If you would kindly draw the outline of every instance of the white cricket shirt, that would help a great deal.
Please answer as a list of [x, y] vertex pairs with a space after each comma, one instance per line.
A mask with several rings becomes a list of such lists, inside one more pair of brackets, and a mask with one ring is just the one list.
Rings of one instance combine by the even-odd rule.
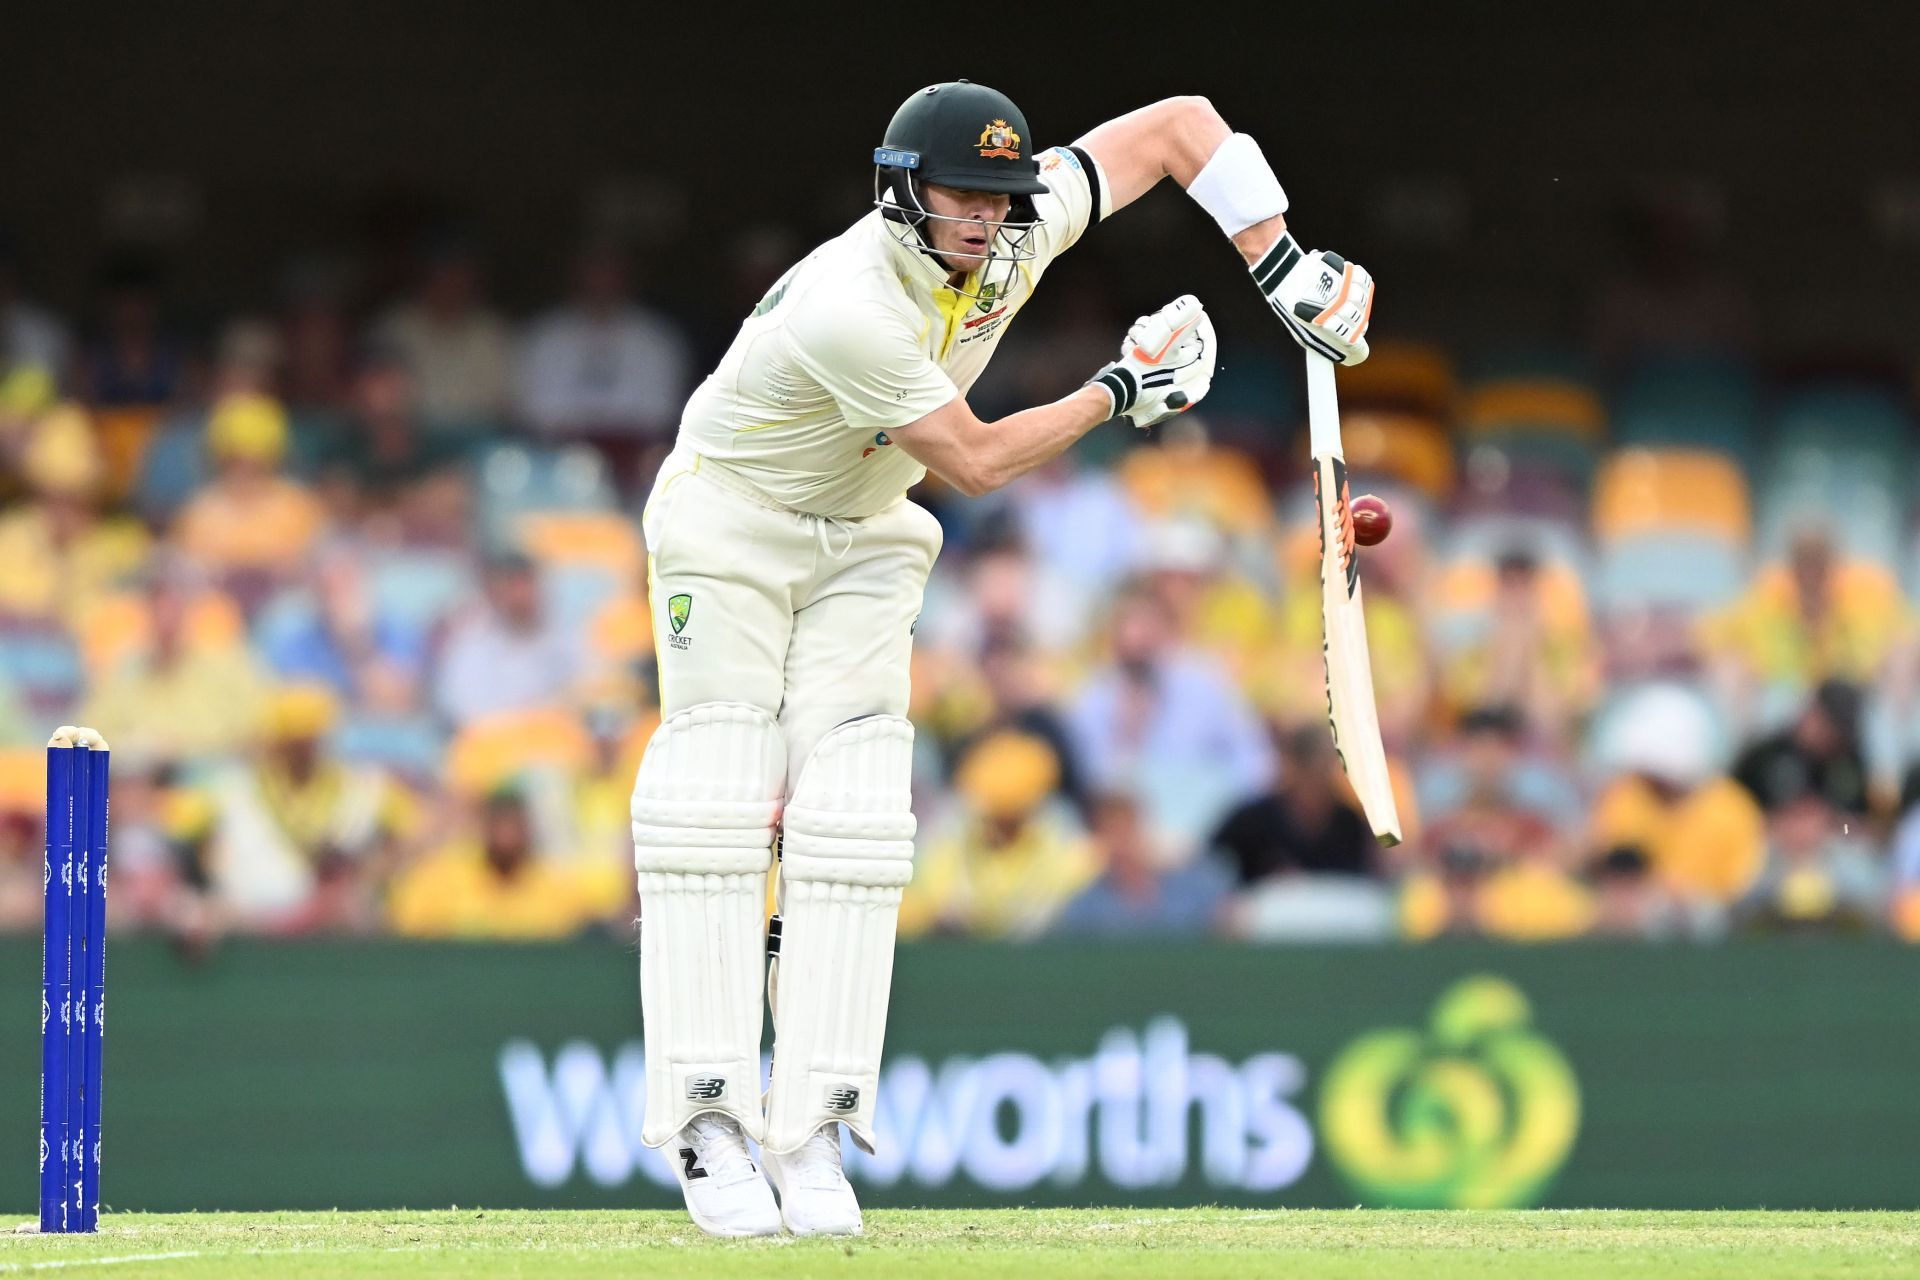
[[1074, 244], [1092, 220], [1109, 212], [1106, 183], [1088, 152], [1059, 147], [1040, 154], [1039, 174], [1048, 191], [1032, 198], [1042, 222], [1032, 236], [1036, 254], [1009, 273], [1002, 263], [989, 266], [994, 295], [984, 297], [976, 272], [955, 291], [925, 254], [899, 242], [877, 208], [783, 275], [744, 324], [715, 371], [696, 389], [684, 410], [678, 443], [722, 462], [778, 503], [820, 516], [863, 517], [883, 510], [923, 477], [926, 469], [890, 442], [887, 432], [914, 422], [969, 390], [1052, 259]]

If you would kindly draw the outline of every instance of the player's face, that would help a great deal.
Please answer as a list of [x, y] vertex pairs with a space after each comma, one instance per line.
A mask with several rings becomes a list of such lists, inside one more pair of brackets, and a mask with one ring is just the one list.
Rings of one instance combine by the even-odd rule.
[[988, 253], [992, 238], [1010, 212], [1011, 198], [1008, 194], [970, 191], [929, 183], [922, 188], [928, 211], [939, 216], [927, 221], [928, 231], [934, 250], [960, 271], [978, 267]]

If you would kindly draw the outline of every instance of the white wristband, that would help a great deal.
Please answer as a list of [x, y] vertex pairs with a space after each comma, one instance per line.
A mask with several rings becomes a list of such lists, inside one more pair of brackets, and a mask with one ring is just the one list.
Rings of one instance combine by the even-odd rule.
[[1187, 189], [1189, 195], [1211, 215], [1229, 237], [1287, 211], [1289, 200], [1256, 141], [1245, 133], [1234, 133], [1220, 145]]

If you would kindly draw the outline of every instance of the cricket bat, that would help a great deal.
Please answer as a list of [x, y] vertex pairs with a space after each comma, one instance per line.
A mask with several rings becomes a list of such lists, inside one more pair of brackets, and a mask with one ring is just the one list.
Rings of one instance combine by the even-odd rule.
[[1320, 535], [1324, 649], [1329, 718], [1335, 748], [1373, 832], [1384, 846], [1399, 845], [1402, 836], [1379, 725], [1370, 663], [1347, 476], [1342, 447], [1333, 362], [1310, 350], [1306, 358], [1310, 445]]

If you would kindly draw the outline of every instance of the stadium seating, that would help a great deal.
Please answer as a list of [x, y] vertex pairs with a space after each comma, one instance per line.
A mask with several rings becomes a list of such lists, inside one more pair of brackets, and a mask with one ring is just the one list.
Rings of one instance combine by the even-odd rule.
[[461, 552], [406, 548], [379, 553], [370, 564], [370, 587], [376, 611], [425, 628], [433, 625], [458, 604], [471, 598], [478, 585], [472, 557]]
[[1719, 538], [1736, 547], [1746, 547], [1752, 532], [1751, 505], [1746, 483], [1736, 465], [1725, 454], [1689, 449], [1648, 449], [1626, 449], [1609, 457], [1596, 479], [1593, 501], [1593, 528], [1602, 544], [1637, 535], [1686, 532]]
[[1649, 608], [1668, 609], [1692, 615], [1735, 600], [1748, 580], [1749, 566], [1743, 549], [1721, 537], [1683, 532], [1657, 532], [1622, 536], [1607, 543], [1601, 551], [1596, 596], [1603, 613]]
[[1570, 435], [1592, 443], [1603, 439], [1606, 429], [1606, 410], [1598, 394], [1583, 384], [1547, 378], [1507, 378], [1476, 384], [1467, 391], [1461, 409], [1462, 428], [1470, 437], [1481, 438], [1496, 434], [1532, 433]]
[[1629, 373], [1613, 410], [1615, 440], [1622, 445], [1658, 448], [1687, 448], [1722, 452], [1734, 459], [1750, 477], [1755, 473], [1761, 456], [1758, 382], [1747, 363], [1732, 357], [1676, 356], [1643, 359]]
[[530, 770], [545, 768], [569, 773], [583, 770], [592, 757], [592, 743], [578, 717], [565, 708], [553, 707], [490, 715], [457, 732], [446, 755], [446, 779], [456, 790], [468, 794], [482, 794]]
[[0, 627], [0, 667], [28, 711], [42, 720], [61, 714], [77, 698], [84, 686], [84, 672], [78, 651], [68, 634], [56, 627], [16, 624]]
[[1764, 554], [1777, 558], [1797, 529], [1813, 523], [1827, 529], [1847, 554], [1895, 567], [1901, 562], [1907, 528], [1907, 513], [1914, 494], [1913, 473], [1915, 454], [1910, 419], [1894, 395], [1874, 388], [1842, 385], [1809, 389], [1787, 400], [1776, 415], [1772, 442], [1763, 471], [1759, 541]]
[[[1444, 500], [1454, 492], [1455, 462], [1452, 444], [1439, 420], [1416, 413], [1370, 409], [1343, 410], [1341, 424], [1344, 455], [1350, 471], [1356, 475], [1383, 474], [1414, 488], [1430, 500]], [[1304, 432], [1296, 439], [1296, 456], [1307, 457], [1309, 444]]]
[[1444, 422], [1451, 421], [1459, 390], [1451, 359], [1437, 347], [1407, 342], [1383, 342], [1373, 345], [1368, 359], [1360, 365], [1343, 371], [1338, 386], [1343, 407], [1394, 411], [1418, 415]]

